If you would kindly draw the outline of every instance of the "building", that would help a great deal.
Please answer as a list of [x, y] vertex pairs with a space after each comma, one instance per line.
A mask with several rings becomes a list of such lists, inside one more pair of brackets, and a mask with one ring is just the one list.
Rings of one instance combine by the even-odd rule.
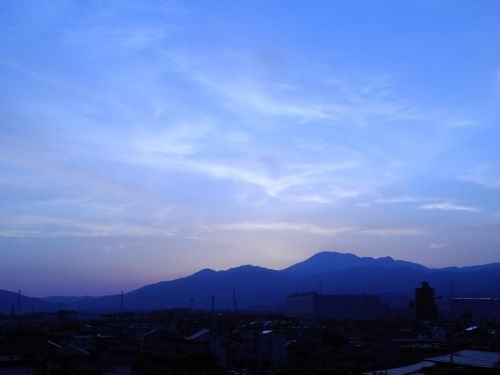
[[382, 317], [383, 305], [380, 301], [378, 296], [365, 294], [353, 295], [325, 295], [314, 292], [309, 292], [305, 293], [297, 293], [289, 295], [286, 300], [286, 315], [298, 317], [321, 319], [352, 319], [361, 320], [378, 319]]
[[450, 314], [452, 318], [462, 318], [485, 319], [493, 318], [500, 319], [500, 298], [452, 298], [450, 302]]
[[386, 369], [364, 372], [363, 375], [418, 375], [425, 374], [424, 370], [434, 366], [434, 363], [429, 361], [422, 361], [420, 362], [405, 366], [396, 368]]
[[262, 330], [256, 337], [256, 368], [259, 370], [276, 370], [284, 367], [286, 365], [287, 345], [286, 347], [287, 341], [286, 337], [276, 333], [272, 330]]
[[416, 318], [419, 320], [435, 320], [437, 317], [437, 309], [434, 294], [434, 289], [430, 287], [427, 281], [423, 281], [421, 287], [415, 289], [415, 300]]
[[185, 338], [188, 341], [205, 342], [207, 343], [212, 354], [215, 357], [217, 365], [221, 368], [227, 368], [229, 365], [229, 346], [230, 340], [224, 335], [218, 333], [213, 330], [205, 328]]

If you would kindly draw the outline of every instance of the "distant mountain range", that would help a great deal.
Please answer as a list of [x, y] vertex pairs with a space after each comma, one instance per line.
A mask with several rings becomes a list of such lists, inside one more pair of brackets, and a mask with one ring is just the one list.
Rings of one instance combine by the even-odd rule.
[[[205, 269], [183, 278], [151, 284], [124, 294], [124, 305], [126, 310], [139, 310], [182, 307], [210, 309], [213, 295], [216, 309], [233, 309], [236, 303], [238, 309], [254, 309], [259, 310], [278, 309], [282, 306], [287, 295], [294, 292], [317, 291], [321, 287], [323, 293], [338, 294], [371, 293], [380, 295], [383, 300], [394, 306], [403, 306], [414, 296], [414, 290], [425, 279], [435, 288], [437, 295], [449, 296], [451, 284], [455, 296], [472, 297], [500, 297], [500, 263], [458, 268], [450, 267], [439, 269], [431, 269], [419, 264], [387, 257], [378, 258], [362, 257], [347, 253], [329, 252], [320, 252], [306, 260], [282, 270], [274, 270], [256, 266], [246, 265], [222, 271]], [[62, 308], [98, 311], [117, 311], [121, 307], [121, 295], [110, 295], [101, 297], [49, 297], [41, 299], [21, 296], [20, 307], [21, 312], [42, 311], [54, 311]], [[8, 313], [17, 306], [17, 293], [0, 290], [0, 313]]]
[[0, 289], [0, 314], [20, 313], [19, 312], [23, 313], [35, 311], [53, 311], [64, 308], [64, 305], [60, 304], [51, 303], [43, 299], [24, 296], [19, 294], [15, 292], [2, 290]]

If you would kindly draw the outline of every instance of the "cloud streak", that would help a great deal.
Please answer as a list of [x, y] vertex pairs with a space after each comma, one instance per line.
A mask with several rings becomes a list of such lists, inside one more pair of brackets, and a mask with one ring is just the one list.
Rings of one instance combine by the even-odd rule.
[[429, 249], [439, 249], [444, 248], [450, 245], [447, 243], [430, 243], [429, 245]]
[[146, 237], [150, 236], [171, 237], [175, 236], [179, 234], [177, 226], [156, 226], [133, 223], [122, 221], [113, 221], [99, 222], [94, 220], [90, 221], [45, 216], [31, 215], [24, 215], [10, 218], [9, 223], [3, 224], [0, 232], [0, 236], [5, 237], [93, 237]]
[[385, 237], [418, 236], [429, 234], [424, 230], [416, 228], [363, 228], [348, 226], [332, 226], [318, 225], [309, 223], [287, 222], [279, 221], [277, 222], [242, 222], [227, 224], [212, 225], [207, 227], [208, 230], [225, 231], [230, 231], [273, 232], [296, 232], [306, 234], [334, 237], [341, 234], [356, 234]]
[[493, 189], [500, 189], [500, 177], [498, 173], [494, 173], [493, 168], [489, 165], [479, 165], [470, 170], [467, 174], [465, 174], [459, 177], [459, 180], [466, 182], [472, 183], [486, 188]]
[[437, 203], [432, 203], [420, 205], [419, 208], [425, 210], [430, 210], [453, 211], [460, 211], [477, 212], [481, 211], [479, 208], [470, 206], [459, 205], [454, 203], [448, 202], [435, 202]]

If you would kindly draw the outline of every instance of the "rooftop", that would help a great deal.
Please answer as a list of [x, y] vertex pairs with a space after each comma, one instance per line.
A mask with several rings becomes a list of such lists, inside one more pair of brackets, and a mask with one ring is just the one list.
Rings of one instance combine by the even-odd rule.
[[433, 357], [426, 359], [429, 361], [439, 363], [450, 363], [462, 365], [475, 367], [492, 368], [496, 367], [500, 368], [500, 352], [492, 352], [472, 350], [463, 350], [450, 355], [446, 355]]
[[414, 374], [420, 370], [424, 368], [433, 366], [435, 363], [428, 361], [423, 361], [414, 364], [402, 367], [394, 368], [390, 369], [378, 370], [374, 372], [370, 371], [371, 372], [365, 372], [366, 375], [370, 374], [381, 375], [401, 375]]

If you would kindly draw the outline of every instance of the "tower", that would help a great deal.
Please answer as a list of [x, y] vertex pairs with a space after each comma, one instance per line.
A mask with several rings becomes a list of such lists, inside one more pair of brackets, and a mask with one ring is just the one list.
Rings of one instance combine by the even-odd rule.
[[421, 287], [415, 289], [415, 298], [416, 318], [419, 320], [435, 320], [437, 317], [437, 309], [434, 297], [434, 289], [430, 287], [428, 281], [423, 281]]

